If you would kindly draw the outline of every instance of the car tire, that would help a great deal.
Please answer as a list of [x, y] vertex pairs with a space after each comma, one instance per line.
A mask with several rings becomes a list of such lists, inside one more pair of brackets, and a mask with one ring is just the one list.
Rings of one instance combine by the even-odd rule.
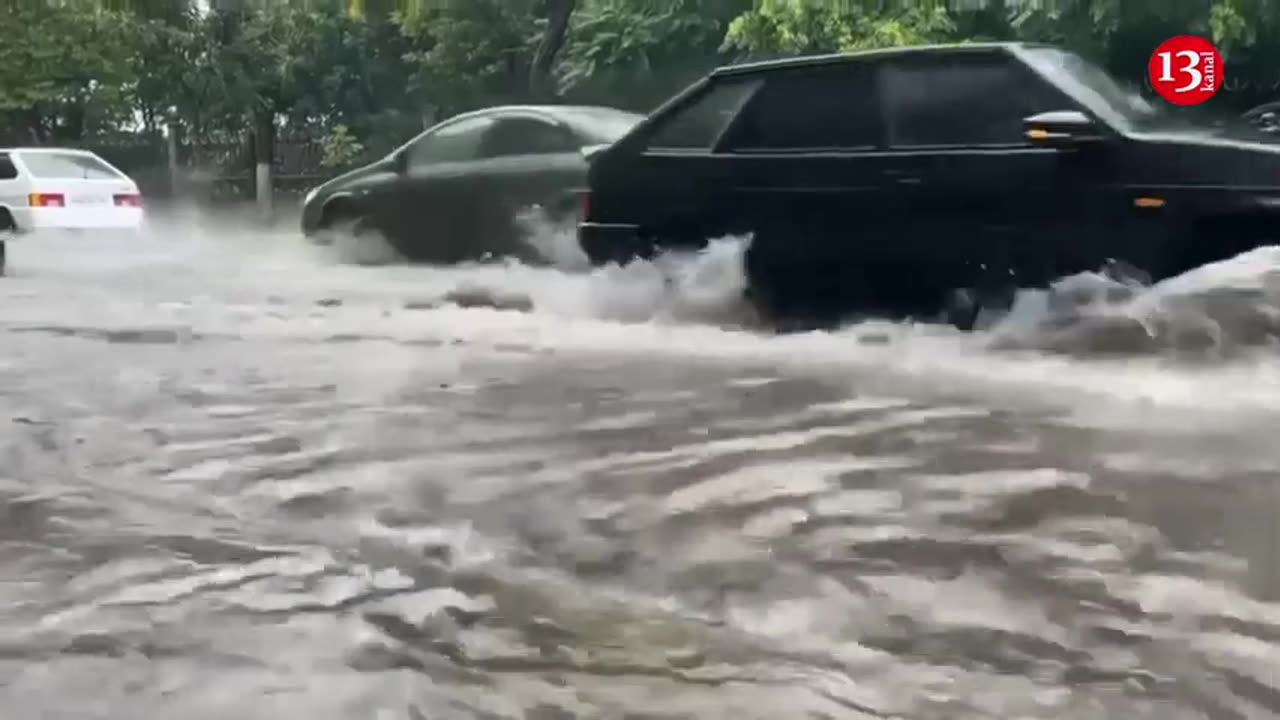
[[1007, 284], [989, 289], [981, 296], [981, 302], [974, 329], [980, 330], [989, 329], [993, 323], [1000, 323], [1011, 313], [1023, 289], [1013, 284]]
[[16, 230], [16, 224], [7, 210], [0, 209], [0, 276], [5, 276], [7, 268], [7, 245], [6, 238]]
[[942, 322], [964, 332], [968, 332], [973, 330], [982, 311], [983, 305], [977, 293], [970, 289], [963, 288], [951, 291], [944, 302], [942, 312]]
[[352, 212], [344, 212], [330, 219], [318, 230], [313, 238], [318, 245], [332, 246], [341, 238], [350, 237], [359, 240], [377, 233], [376, 227], [370, 219], [363, 215]]

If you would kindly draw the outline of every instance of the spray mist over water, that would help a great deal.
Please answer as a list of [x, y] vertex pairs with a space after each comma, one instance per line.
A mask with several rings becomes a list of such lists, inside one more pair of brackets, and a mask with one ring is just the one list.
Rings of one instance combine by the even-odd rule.
[[[721, 238], [700, 252], [672, 253], [647, 261], [589, 269], [570, 228], [543, 225], [529, 240], [552, 265], [539, 271], [512, 263], [501, 275], [469, 279], [473, 287], [526, 293], [531, 315], [521, 329], [490, 316], [496, 333], [523, 337], [531, 346], [646, 349], [685, 358], [745, 359], [754, 362], [809, 365], [827, 370], [883, 373], [947, 391], [963, 386], [1020, 395], [1065, 394], [1086, 404], [1101, 396], [1156, 406], [1241, 413], [1248, 409], [1280, 410], [1280, 372], [1270, 351], [1280, 337], [1280, 247], [1263, 248], [1151, 285], [1142, 279], [1098, 271], [1062, 278], [1046, 289], [1026, 289], [1017, 294], [1014, 306], [976, 333], [962, 333], [948, 326], [870, 321], [831, 331], [775, 336], [760, 323], [742, 294], [746, 286], [743, 259], [751, 238]], [[485, 335], [484, 324], [473, 319], [472, 337]], [[580, 321], [606, 321], [588, 331]]]
[[[411, 285], [415, 308], [447, 306], [517, 310], [558, 318], [614, 322], [766, 330], [744, 296], [747, 283], [742, 263], [750, 237], [720, 238], [700, 251], [666, 253], [650, 260], [593, 268], [577, 243], [572, 219], [555, 220], [535, 208], [517, 218], [526, 243], [543, 264], [498, 257], [449, 267], [404, 266], [388, 243], [378, 238], [349, 238], [326, 247], [310, 245], [288, 230], [268, 236], [249, 222], [219, 219], [216, 224], [191, 216], [172, 218], [159, 233], [173, 239], [197, 227], [205, 245], [278, 263], [297, 261], [297, 250], [316, 265], [329, 265], [335, 275], [366, 265], [389, 265], [377, 279], [347, 273], [346, 279], [360, 284]], [[983, 329], [969, 336], [936, 327], [866, 321], [829, 334], [848, 340], [851, 334], [861, 342], [905, 342], [917, 337], [941, 338], [988, 353], [1031, 351], [1080, 358], [1157, 358], [1167, 360], [1224, 360], [1273, 345], [1280, 336], [1280, 247], [1264, 247], [1150, 286], [1136, 279], [1095, 272], [1062, 278], [1047, 289], [1021, 291], [1009, 313], [991, 318]]]
[[[491, 257], [447, 267], [425, 266], [396, 268], [414, 273], [418, 280], [413, 303], [418, 308], [454, 305], [463, 307], [529, 311], [561, 317], [628, 323], [683, 323], [734, 327], [757, 324], [754, 313], [744, 299], [746, 284], [742, 257], [750, 242], [744, 238], [726, 238], [714, 241], [702, 251], [668, 253], [652, 260], [594, 268], [578, 244], [573, 219], [558, 221], [535, 209], [517, 217], [526, 244], [538, 263], [507, 257]], [[371, 264], [366, 257], [397, 257], [384, 240], [371, 241], [372, 249], [356, 250], [364, 239], [347, 241], [307, 248], [309, 253], [335, 266]]]
[[[316, 246], [301, 238], [293, 227], [265, 230], [251, 218], [188, 212], [155, 219], [146, 236], [130, 241], [84, 237], [15, 243], [9, 252], [14, 276], [3, 280], [8, 303], [0, 311], [9, 324], [111, 324], [122, 327], [182, 326], [182, 332], [324, 337], [373, 336], [393, 341], [444, 342], [480, 347], [522, 347], [537, 351], [648, 355], [675, 363], [696, 361], [773, 366], [802, 366], [828, 373], [901, 379], [915, 387], [1009, 392], [1014, 395], [1096, 396], [1228, 411], [1241, 407], [1280, 408], [1280, 369], [1268, 349], [1280, 333], [1280, 248], [1263, 248], [1152, 286], [1091, 272], [1063, 279], [1048, 290], [1022, 291], [1010, 313], [979, 332], [965, 334], [941, 325], [865, 322], [834, 331], [776, 335], [759, 323], [744, 298], [743, 258], [750, 238], [723, 238], [699, 252], [673, 253], [623, 266], [590, 267], [578, 248], [571, 224], [526, 217], [527, 241], [544, 263], [497, 259], [448, 267], [362, 264], [344, 245]], [[21, 299], [51, 294], [68, 296], [62, 307]], [[39, 286], [57, 278], [69, 280], [76, 293]]]
[[[1280, 339], [1280, 247], [1261, 248], [1152, 285], [1145, 277], [1097, 271], [1061, 278], [1046, 289], [1023, 289], [1008, 312], [991, 316], [978, 334], [992, 351], [1035, 350], [1079, 357], [1156, 356], [1187, 360], [1229, 359], [1250, 350], [1271, 347]], [[743, 297], [747, 284], [743, 263], [750, 237], [719, 238], [701, 252], [669, 253], [652, 260], [592, 271], [574, 236], [572, 224], [555, 224], [535, 215], [524, 219], [529, 244], [556, 269], [585, 276], [589, 295], [576, 311], [600, 319], [633, 322], [659, 321], [759, 327], [759, 321]], [[531, 297], [530, 307], [576, 314], [572, 308]], [[861, 327], [883, 333], [886, 323], [862, 323]]]
[[1086, 273], [1061, 279], [1046, 290], [1022, 292], [1008, 316], [990, 330], [993, 349], [1035, 349], [1081, 356], [1116, 355], [1155, 355], [1194, 360], [1230, 359], [1251, 350], [1273, 347], [1280, 338], [1280, 247], [1263, 247], [1150, 286], [1132, 280], [1118, 279], [1102, 273]]

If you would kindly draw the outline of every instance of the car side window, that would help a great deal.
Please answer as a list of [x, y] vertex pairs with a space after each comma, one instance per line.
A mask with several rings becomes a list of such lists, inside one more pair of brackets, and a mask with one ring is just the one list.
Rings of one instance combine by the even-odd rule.
[[759, 85], [759, 80], [753, 79], [718, 80], [683, 107], [677, 109], [670, 115], [658, 121], [656, 130], [647, 143], [649, 150], [708, 151], [713, 147], [725, 129]]
[[880, 146], [882, 141], [882, 121], [872, 69], [865, 65], [851, 63], [843, 66], [778, 73], [766, 79], [760, 90], [754, 94], [728, 132], [726, 143], [730, 152], [760, 152], [794, 150], [833, 150], [870, 149]]
[[535, 118], [513, 117], [496, 120], [486, 131], [481, 148], [481, 157], [489, 158], [576, 152], [579, 146], [569, 131], [551, 122]]
[[9, 155], [4, 153], [0, 153], [0, 181], [17, 179], [19, 175], [16, 167]]
[[35, 179], [122, 179], [120, 173], [107, 164], [99, 157], [91, 153], [63, 152], [54, 151], [36, 152], [20, 151], [18, 154], [26, 170]]
[[490, 117], [475, 117], [457, 121], [441, 127], [420, 138], [407, 148], [407, 165], [411, 168], [440, 163], [461, 162], [476, 160], [479, 156], [481, 143], [487, 129], [494, 123]]
[[889, 117], [889, 140], [892, 147], [1018, 146], [1027, 145], [1022, 126], [1023, 117], [1050, 110], [1074, 109], [1074, 104], [1013, 58], [1005, 56], [951, 57], [888, 61], [881, 68], [881, 95]]

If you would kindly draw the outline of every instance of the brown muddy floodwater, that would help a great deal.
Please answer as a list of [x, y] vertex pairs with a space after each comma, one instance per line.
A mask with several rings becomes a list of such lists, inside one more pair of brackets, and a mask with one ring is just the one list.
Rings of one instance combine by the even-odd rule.
[[[1262, 718], [1280, 715], [1280, 474], [1280, 366], [1266, 349], [1194, 362], [1146, 347], [1118, 356], [1096, 354], [1097, 332], [1054, 338], [1055, 351], [993, 349], [995, 332], [966, 336], [915, 325], [774, 338], [729, 324], [740, 280], [732, 254], [596, 273], [515, 265], [443, 269], [346, 265], [291, 238], [173, 227], [133, 242], [54, 237], [11, 247], [12, 274], [0, 288], [0, 715], [17, 719], [350, 720], [485, 718], [915, 718]], [[511, 299], [512, 311], [439, 303], [457, 289]], [[1231, 312], [1266, 316], [1271, 292], [1259, 281]], [[1034, 339], [1036, 318], [999, 331]], [[1242, 277], [1266, 278], [1271, 268], [1256, 258]], [[1221, 292], [1200, 322], [1223, 318]], [[1219, 289], [1212, 273], [1193, 282], [1203, 292]], [[1215, 323], [1220, 336], [1242, 323]]]

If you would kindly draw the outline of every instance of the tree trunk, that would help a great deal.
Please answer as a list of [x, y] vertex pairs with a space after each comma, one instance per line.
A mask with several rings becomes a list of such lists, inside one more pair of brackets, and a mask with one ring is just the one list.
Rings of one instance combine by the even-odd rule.
[[25, 126], [31, 145], [38, 146], [42, 146], [47, 144], [49, 139], [49, 132], [45, 117], [38, 108], [32, 108], [23, 112]]
[[540, 42], [530, 67], [529, 86], [530, 94], [534, 99], [542, 101], [551, 100], [558, 94], [553, 82], [552, 73], [556, 56], [566, 42], [569, 24], [576, 5], [576, 0], [546, 0], [546, 25]]
[[86, 124], [86, 115], [87, 109], [82, 102], [76, 102], [65, 108], [59, 130], [59, 140], [74, 143], [84, 139]]

